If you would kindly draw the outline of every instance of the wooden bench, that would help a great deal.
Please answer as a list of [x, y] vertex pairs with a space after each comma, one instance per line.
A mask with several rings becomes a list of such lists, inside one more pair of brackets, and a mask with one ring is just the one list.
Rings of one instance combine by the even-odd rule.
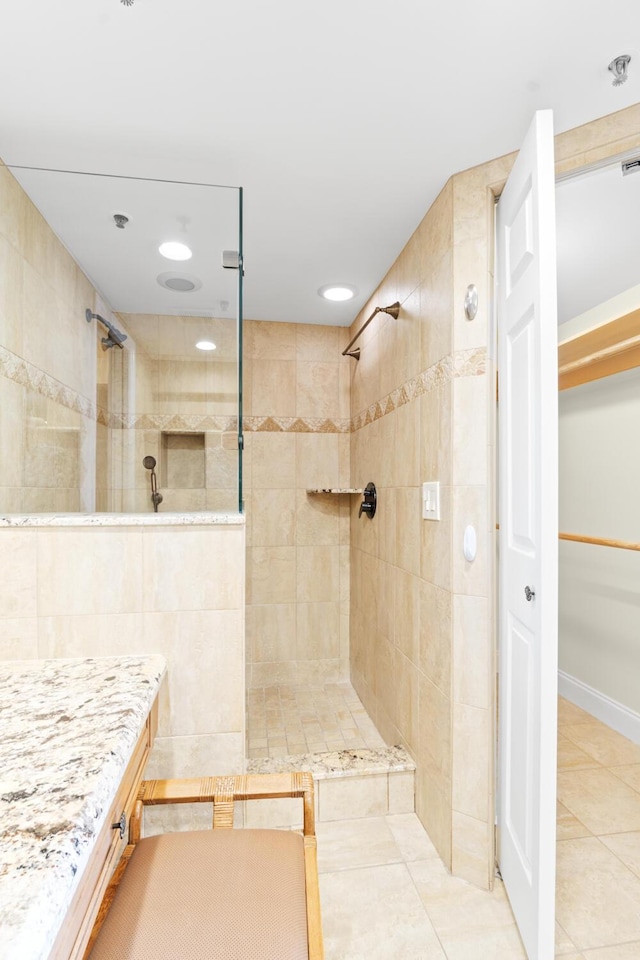
[[[299, 960], [323, 960], [324, 954], [320, 916], [312, 775], [300, 772], [177, 780], [143, 781], [130, 823], [129, 842], [106, 893], [85, 955], [93, 960]], [[283, 830], [233, 829], [234, 801], [291, 797], [302, 798], [304, 815], [303, 833]], [[145, 805], [205, 802], [213, 803], [213, 830], [170, 833], [141, 839], [143, 809]]]

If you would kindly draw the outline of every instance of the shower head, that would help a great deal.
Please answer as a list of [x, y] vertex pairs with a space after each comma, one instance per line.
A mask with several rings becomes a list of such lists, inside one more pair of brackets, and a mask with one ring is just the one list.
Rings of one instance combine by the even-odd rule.
[[143, 458], [143, 465], [146, 469], [153, 470], [156, 465], [156, 460], [152, 455], [148, 455]]
[[88, 307], [85, 312], [85, 317], [88, 323], [94, 318], [98, 321], [106, 328], [108, 332], [106, 337], [101, 338], [102, 347], [105, 351], [117, 346], [122, 350], [124, 342], [128, 337], [117, 329], [112, 323], [96, 313], [95, 314]]

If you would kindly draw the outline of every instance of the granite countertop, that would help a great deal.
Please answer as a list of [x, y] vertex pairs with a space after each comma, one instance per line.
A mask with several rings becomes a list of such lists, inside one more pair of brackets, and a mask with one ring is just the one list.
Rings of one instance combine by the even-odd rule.
[[226, 525], [245, 524], [245, 514], [232, 512], [226, 513], [204, 511], [183, 513], [172, 512], [158, 513], [106, 513], [14, 514], [0, 515], [0, 527], [37, 527], [82, 526], [101, 527], [189, 525]]
[[158, 656], [59, 660], [7, 661], [0, 663], [0, 889], [0, 960], [45, 960], [50, 953], [160, 685], [165, 671], [165, 660]]

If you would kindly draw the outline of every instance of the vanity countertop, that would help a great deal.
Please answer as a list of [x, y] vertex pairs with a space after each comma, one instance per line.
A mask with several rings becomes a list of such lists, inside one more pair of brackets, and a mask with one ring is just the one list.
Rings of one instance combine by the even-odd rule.
[[160, 655], [61, 660], [3, 661], [0, 665], [0, 960], [44, 960], [48, 957], [138, 739], [144, 727], [166, 669], [164, 659]]

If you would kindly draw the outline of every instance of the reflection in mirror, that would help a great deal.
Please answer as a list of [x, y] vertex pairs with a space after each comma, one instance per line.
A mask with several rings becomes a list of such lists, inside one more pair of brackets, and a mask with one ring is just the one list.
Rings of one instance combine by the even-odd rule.
[[[0, 513], [76, 512], [237, 511], [240, 499], [241, 466], [239, 452], [241, 271], [222, 268], [222, 251], [241, 251], [241, 191], [232, 188], [21, 168], [0, 167]], [[183, 245], [169, 252], [189, 259], [169, 259], [158, 250], [166, 242]], [[155, 491], [142, 460], [155, 457]]]

